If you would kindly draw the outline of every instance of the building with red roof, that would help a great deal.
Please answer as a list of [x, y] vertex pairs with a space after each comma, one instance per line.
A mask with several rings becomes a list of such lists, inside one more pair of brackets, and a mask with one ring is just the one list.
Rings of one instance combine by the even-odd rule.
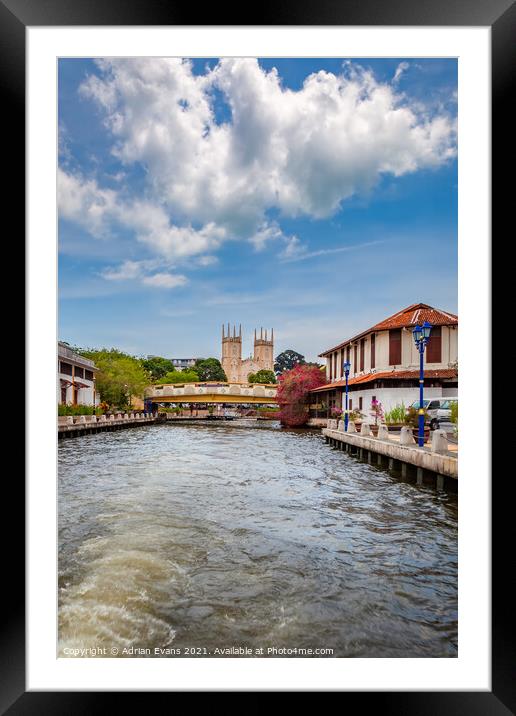
[[458, 387], [457, 359], [458, 355], [458, 315], [421, 303], [409, 306], [363, 331], [322, 352], [319, 357], [325, 358], [327, 383], [313, 391], [313, 408], [320, 414], [335, 408], [342, 408], [344, 404], [345, 379], [342, 365], [347, 360], [351, 365], [348, 382], [350, 409], [359, 410], [368, 416], [372, 399], [379, 400], [385, 412], [402, 403], [407, 407], [419, 397], [419, 355], [411, 333], [415, 326], [427, 322], [433, 327], [425, 352], [424, 374], [425, 398], [456, 396]]

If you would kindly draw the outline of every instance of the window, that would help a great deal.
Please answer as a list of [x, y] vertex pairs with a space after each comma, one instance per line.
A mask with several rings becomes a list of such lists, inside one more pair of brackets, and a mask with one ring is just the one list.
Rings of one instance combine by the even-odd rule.
[[84, 374], [85, 379], [92, 381], [93, 381], [93, 372], [89, 370], [85, 370], [85, 376]]
[[[413, 402], [410, 407], [413, 408], [419, 408], [420, 404], [420, 402], [421, 401], [417, 400]], [[431, 401], [427, 400], [423, 400], [423, 406], [424, 408], [428, 408], [429, 402]]]
[[346, 359], [348, 363], [350, 363], [351, 357], [351, 349], [349, 345], [346, 350]]
[[440, 363], [442, 359], [441, 354], [441, 326], [434, 326], [431, 331], [429, 340], [426, 347], [426, 362], [431, 363]]
[[67, 388], [62, 386], [61, 387], [61, 404], [66, 404], [66, 402]]
[[358, 362], [357, 357], [358, 347], [355, 343], [354, 347], [354, 351], [353, 368], [353, 372], [356, 373], [357, 373], [357, 366]]
[[84, 372], [83, 368], [80, 368], [76, 366], [75, 369], [75, 377], [84, 378]]
[[65, 362], [61, 362], [60, 365], [60, 372], [67, 375], [72, 375], [72, 365]]
[[365, 339], [361, 339], [360, 344], [360, 371], [364, 371], [365, 359]]
[[375, 368], [375, 335], [374, 332], [371, 336], [371, 360], [370, 358], [371, 369]]
[[360, 397], [359, 400], [359, 410], [362, 410], [363, 406], [363, 397]]
[[348, 408], [351, 412], [352, 408], [352, 404], [353, 402], [351, 398], [348, 398], [348, 400], [349, 408]]
[[401, 329], [389, 330], [389, 365], [401, 365]]
[[333, 370], [332, 372], [333, 366], [333, 359], [331, 353], [328, 359], [327, 358], [329, 370], [329, 379], [331, 382], [333, 375]]
[[437, 409], [441, 406], [440, 405], [439, 401], [431, 401], [428, 406], [428, 409], [431, 410]]

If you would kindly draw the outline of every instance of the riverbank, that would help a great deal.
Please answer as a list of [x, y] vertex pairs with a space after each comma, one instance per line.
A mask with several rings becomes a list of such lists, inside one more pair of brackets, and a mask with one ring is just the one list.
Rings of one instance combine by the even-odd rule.
[[76, 437], [103, 432], [123, 429], [127, 428], [153, 424], [159, 421], [159, 417], [156, 413], [152, 414], [142, 413], [121, 413], [114, 415], [102, 415], [58, 416], [58, 439]]

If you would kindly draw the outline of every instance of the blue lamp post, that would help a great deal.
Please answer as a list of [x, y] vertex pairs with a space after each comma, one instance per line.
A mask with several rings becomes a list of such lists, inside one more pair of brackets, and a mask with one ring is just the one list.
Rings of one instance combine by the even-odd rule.
[[348, 429], [348, 422], [349, 418], [348, 411], [348, 378], [350, 370], [351, 365], [349, 361], [345, 361], [343, 364], [343, 369], [345, 377], [345, 412], [344, 417], [345, 433]]
[[418, 418], [418, 447], [424, 447], [424, 405], [423, 401], [424, 383], [424, 352], [430, 336], [432, 325], [425, 321], [422, 326], [417, 325], [413, 330], [413, 335], [415, 343], [420, 355], [420, 369], [419, 384], [420, 402]]

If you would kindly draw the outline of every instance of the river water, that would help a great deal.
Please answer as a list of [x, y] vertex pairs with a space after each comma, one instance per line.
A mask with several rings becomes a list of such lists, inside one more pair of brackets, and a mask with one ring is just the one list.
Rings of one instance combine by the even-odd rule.
[[271, 656], [296, 656], [294, 649], [325, 649], [326, 657], [457, 657], [457, 496], [399, 481], [386, 472], [328, 447], [319, 432], [283, 430], [275, 424], [233, 424], [159, 425], [91, 435], [59, 442], [59, 655], [80, 654], [73, 649], [110, 650], [121, 656], [186, 656], [192, 646], [198, 656], [237, 654], [236, 648], [277, 649]]

